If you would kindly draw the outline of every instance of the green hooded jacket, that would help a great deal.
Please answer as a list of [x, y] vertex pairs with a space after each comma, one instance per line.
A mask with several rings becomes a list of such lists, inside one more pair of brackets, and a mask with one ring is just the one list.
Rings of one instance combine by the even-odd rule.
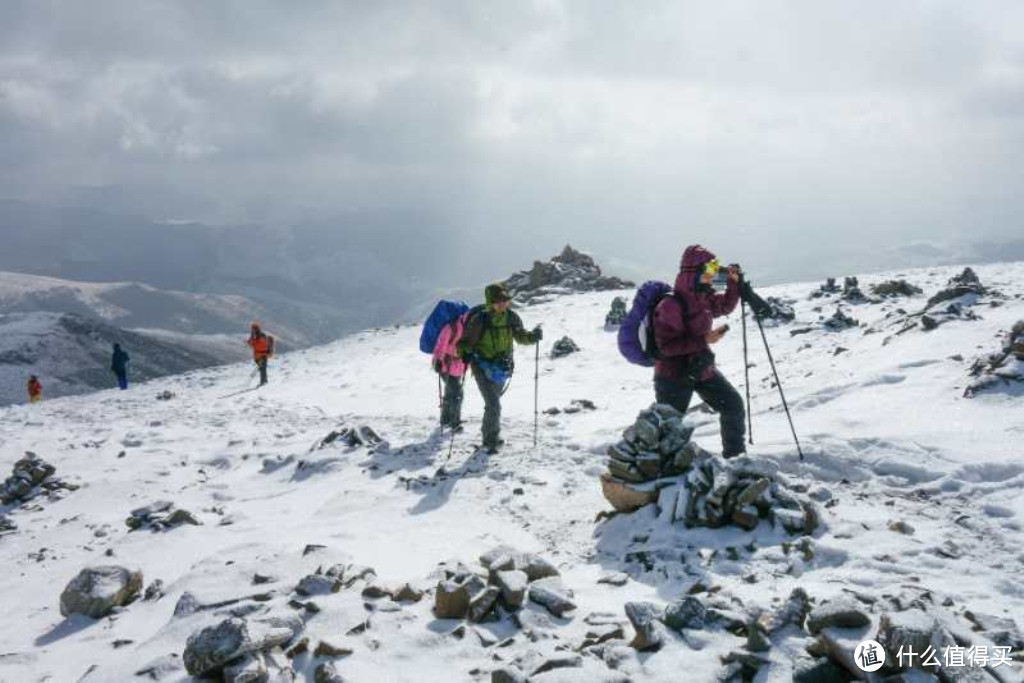
[[509, 309], [499, 314], [488, 304], [476, 308], [471, 311], [459, 345], [460, 356], [464, 358], [474, 355], [486, 360], [497, 360], [511, 357], [513, 353], [513, 342], [525, 345], [534, 344], [536, 340], [533, 334], [525, 329], [519, 315]]

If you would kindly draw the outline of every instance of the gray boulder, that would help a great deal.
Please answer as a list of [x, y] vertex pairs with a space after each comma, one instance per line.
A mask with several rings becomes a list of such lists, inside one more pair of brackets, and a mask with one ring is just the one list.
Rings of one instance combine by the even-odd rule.
[[694, 596], [683, 596], [670, 605], [666, 610], [663, 619], [665, 625], [674, 630], [691, 629], [702, 629], [706, 625], [707, 609], [702, 601]]
[[631, 644], [632, 647], [639, 651], [657, 650], [663, 645], [663, 636], [658, 628], [660, 612], [653, 604], [645, 602], [630, 602], [625, 605], [626, 616], [632, 624], [636, 634]]
[[853, 628], [865, 626], [870, 623], [870, 616], [856, 603], [850, 599], [841, 598], [836, 600], [826, 601], [812, 609], [806, 620], [806, 628], [811, 634], [816, 635], [823, 629], [828, 627]]
[[114, 608], [124, 606], [136, 598], [142, 589], [143, 581], [143, 573], [116, 566], [99, 566], [84, 568], [66, 587], [60, 597], [60, 610], [62, 615], [81, 614], [94, 618], [100, 618], [110, 613]]
[[559, 577], [548, 577], [536, 581], [530, 584], [529, 591], [529, 600], [544, 607], [553, 615], [557, 617], [562, 617], [567, 613], [576, 609], [576, 605], [572, 598], [572, 591], [565, 587]]
[[332, 663], [325, 662], [318, 665], [314, 672], [314, 683], [345, 683], [343, 678], [337, 672]]
[[[232, 665], [230, 670], [235, 671], [236, 660], [244, 659], [247, 655], [257, 653], [283, 645], [293, 638], [293, 628], [276, 626], [272, 623], [252, 623], [240, 618], [231, 617], [214, 626], [206, 627], [188, 637], [183, 657], [186, 670], [192, 676], [205, 676], [224, 671], [228, 665]], [[237, 670], [238, 675], [248, 675], [246, 671], [251, 671], [252, 663], [246, 663], [244, 667]]]

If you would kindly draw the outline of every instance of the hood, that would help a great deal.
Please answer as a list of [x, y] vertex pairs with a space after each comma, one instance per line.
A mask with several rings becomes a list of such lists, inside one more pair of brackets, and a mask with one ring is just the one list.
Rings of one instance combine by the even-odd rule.
[[715, 254], [700, 245], [691, 245], [686, 248], [682, 257], [679, 269], [692, 271], [696, 270], [703, 264], [716, 258]]
[[700, 266], [716, 258], [714, 254], [700, 245], [692, 245], [687, 247], [682, 257], [680, 271], [675, 279], [674, 288], [677, 293], [695, 293], [700, 272]]

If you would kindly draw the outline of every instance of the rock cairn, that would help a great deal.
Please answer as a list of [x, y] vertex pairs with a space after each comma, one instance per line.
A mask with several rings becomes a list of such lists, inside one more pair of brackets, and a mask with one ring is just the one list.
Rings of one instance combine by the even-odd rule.
[[577, 344], [568, 336], [565, 336], [555, 342], [550, 353], [552, 358], [559, 358], [567, 356], [580, 350]]
[[843, 290], [836, 283], [836, 278], [831, 277], [826, 279], [826, 283], [820, 286], [818, 290], [813, 290], [810, 296], [812, 298], [820, 298], [827, 295], [841, 292]]
[[829, 318], [821, 322], [824, 328], [831, 331], [840, 331], [859, 326], [859, 321], [847, 314], [840, 308], [837, 307], [835, 313]]
[[56, 468], [32, 452], [26, 452], [25, 456], [18, 460], [13, 467], [11, 475], [5, 480], [0, 488], [0, 502], [4, 505], [17, 505], [28, 501], [42, 493], [58, 495], [61, 490], [73, 491], [78, 489], [77, 485], [71, 484], [53, 476], [56, 472]]
[[548, 295], [621, 289], [633, 287], [633, 283], [619, 278], [603, 275], [600, 268], [591, 256], [578, 251], [567, 245], [559, 255], [546, 262], [536, 261], [531, 269], [514, 274], [502, 283], [513, 297], [523, 303], [529, 302]]
[[627, 303], [625, 299], [617, 296], [613, 300], [609, 311], [606, 315], [605, 322], [605, 326], [609, 328], [619, 327], [628, 313], [627, 308]]
[[558, 569], [549, 561], [535, 554], [521, 552], [507, 546], [499, 546], [480, 556], [480, 567], [473, 567], [458, 563], [442, 566], [443, 575], [438, 582], [435, 592], [434, 615], [443, 619], [467, 619], [471, 622], [495, 621], [500, 618], [499, 607], [509, 612], [517, 612], [528, 601], [543, 606], [552, 616], [565, 617], [576, 609], [572, 591], [562, 583]]
[[131, 530], [148, 529], [152, 531], [164, 531], [185, 524], [198, 526], [203, 524], [190, 512], [183, 509], [176, 508], [173, 502], [164, 500], [155, 502], [149, 505], [132, 510], [129, 516], [125, 521], [126, 526]]
[[979, 276], [968, 266], [961, 274], [954, 277], [947, 282], [947, 287], [929, 298], [925, 311], [941, 303], [969, 295], [980, 297], [990, 292], [981, 282]]
[[814, 503], [790, 490], [772, 461], [747, 457], [722, 460], [710, 454], [690, 440], [694, 428], [684, 424], [683, 415], [670, 406], [656, 404], [640, 413], [635, 423], [624, 431], [623, 439], [609, 448], [608, 472], [602, 476], [602, 488], [607, 499], [618, 511], [629, 511], [651, 503], [658, 503], [661, 518], [691, 526], [719, 527], [731, 524], [747, 530], [755, 529], [762, 519], [793, 534], [811, 534], [818, 528], [820, 516]]

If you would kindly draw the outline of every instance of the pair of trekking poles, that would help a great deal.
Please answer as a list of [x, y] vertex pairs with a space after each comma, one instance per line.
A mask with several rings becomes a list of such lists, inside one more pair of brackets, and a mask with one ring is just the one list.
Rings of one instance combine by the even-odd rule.
[[749, 301], [753, 316], [757, 324], [770, 365], [799, 455], [800, 460], [804, 461], [804, 455], [794, 425], [785, 395], [763, 327], [762, 318], [772, 315], [772, 307], [752, 290], [751, 286], [737, 264], [736, 268], [740, 275], [739, 285], [740, 291], [744, 365], [745, 377], [746, 405], [748, 433], [748, 441], [750, 445], [754, 445], [752, 430], [749, 365], [748, 354], [748, 344], [746, 320], [746, 308]]
[[[536, 447], [538, 442], [539, 412], [539, 358], [540, 344], [539, 341], [535, 343], [535, 372], [534, 411], [534, 423], [533, 446]], [[443, 430], [444, 399], [440, 373], [438, 375], [439, 410], [440, 408], [442, 418], [441, 429]], [[449, 460], [453, 452], [454, 442], [457, 431], [452, 425], [448, 452], [445, 461]], [[460, 394], [464, 386], [465, 377], [464, 373], [460, 379]], [[507, 390], [507, 383], [501, 394]], [[468, 366], [465, 372], [470, 372]]]

